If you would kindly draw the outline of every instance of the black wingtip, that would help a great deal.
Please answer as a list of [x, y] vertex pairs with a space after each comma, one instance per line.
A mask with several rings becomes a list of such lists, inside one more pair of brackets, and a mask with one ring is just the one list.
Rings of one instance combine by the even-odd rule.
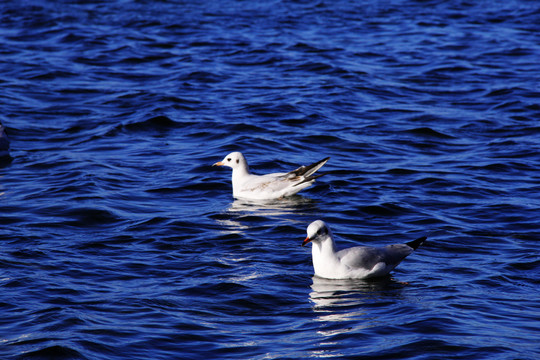
[[427, 237], [425, 236], [410, 242], [407, 242], [406, 245], [407, 245], [415, 250], [427, 240]]
[[296, 177], [304, 177], [304, 179], [298, 183], [297, 183], [292, 186], [297, 186], [304, 183], [313, 181], [319, 177], [325, 174], [312, 175], [323, 166], [331, 157], [327, 157], [317, 162], [307, 166], [302, 166], [286, 174], [288, 175], [292, 175]]
[[307, 182], [309, 182], [313, 181], [318, 178], [324, 175], [326, 175], [326, 173], [322, 173], [322, 174], [313, 175], [306, 178], [302, 181], [293, 185], [293, 187], [303, 184]]

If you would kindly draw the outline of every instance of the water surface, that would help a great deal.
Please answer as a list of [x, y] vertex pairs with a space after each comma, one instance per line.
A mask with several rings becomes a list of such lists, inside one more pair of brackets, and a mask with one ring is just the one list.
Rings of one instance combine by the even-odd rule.
[[[9, 136], [11, 161], [3, 158], [0, 169], [0, 353], [4, 359], [100, 359], [245, 358], [466, 359], [537, 359], [540, 355], [539, 257], [540, 179], [540, 36], [540, 6], [534, 1], [394, 1], [384, 2], [224, 1], [201, 5], [191, 1], [37, 1], [6, 1], [0, 9], [0, 119]], [[430, 240], [402, 263], [389, 278], [374, 281], [326, 280], [313, 277], [310, 249], [300, 247], [308, 224], [319, 217], [329, 223], [341, 247], [363, 244], [374, 246], [405, 242], [427, 234]], [[282, 172], [331, 156], [318, 183], [295, 197], [263, 205], [233, 200], [229, 170], [210, 167], [236, 149], [244, 152], [254, 172]]]

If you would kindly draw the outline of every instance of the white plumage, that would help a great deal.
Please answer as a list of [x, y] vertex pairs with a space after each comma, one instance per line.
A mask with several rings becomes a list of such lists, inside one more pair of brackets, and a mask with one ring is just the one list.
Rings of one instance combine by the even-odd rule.
[[318, 220], [311, 223], [307, 229], [307, 237], [302, 244], [303, 246], [312, 241], [312, 256], [314, 271], [317, 276], [330, 279], [364, 279], [385, 276], [397, 266], [403, 259], [409, 255], [425, 241], [426, 236], [404, 244], [389, 245], [384, 247], [373, 247], [361, 246], [344, 249], [337, 252], [332, 233], [327, 225], [322, 220]]
[[238, 152], [232, 152], [221, 161], [214, 164], [213, 166], [227, 166], [232, 168], [232, 178], [233, 196], [240, 199], [261, 200], [267, 200], [276, 199], [293, 195], [314, 183], [315, 179], [323, 175], [312, 175], [328, 161], [328, 157], [316, 163], [306, 166], [302, 166], [288, 173], [275, 173], [264, 175], [259, 175], [251, 174], [246, 160], [242, 153]]

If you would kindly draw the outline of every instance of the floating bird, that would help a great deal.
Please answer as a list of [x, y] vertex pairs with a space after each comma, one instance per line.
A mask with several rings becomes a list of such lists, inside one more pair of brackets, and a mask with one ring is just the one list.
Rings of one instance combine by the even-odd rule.
[[364, 279], [384, 276], [388, 274], [404, 259], [420, 246], [427, 238], [423, 237], [413, 241], [403, 244], [390, 245], [383, 247], [373, 247], [361, 246], [353, 247], [337, 251], [331, 230], [322, 220], [316, 220], [309, 225], [307, 229], [307, 238], [303, 241], [302, 246], [312, 241], [312, 258], [315, 275], [323, 278], [334, 279]]
[[227, 166], [232, 168], [232, 176], [233, 196], [240, 199], [259, 200], [267, 200], [276, 199], [293, 195], [313, 184], [316, 179], [325, 174], [316, 175], [312, 175], [328, 161], [329, 157], [308, 166], [302, 166], [288, 173], [276, 173], [264, 175], [259, 175], [251, 174], [246, 160], [242, 153], [238, 152], [232, 152], [221, 161], [212, 165], [215, 166]]

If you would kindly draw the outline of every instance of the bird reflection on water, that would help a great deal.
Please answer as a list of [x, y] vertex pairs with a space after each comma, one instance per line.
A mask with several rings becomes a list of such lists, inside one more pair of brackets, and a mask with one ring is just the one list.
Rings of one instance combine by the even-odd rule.
[[302, 215], [306, 209], [313, 209], [317, 202], [307, 197], [297, 196], [299, 195], [290, 197], [273, 200], [263, 201], [235, 200], [227, 210], [230, 214], [236, 214], [249, 213], [249, 215], [270, 217], [277, 216], [291, 215], [291, 222], [295, 215]]
[[301, 220], [301, 215], [305, 215], [317, 209], [317, 202], [309, 198], [297, 195], [290, 197], [266, 201], [234, 200], [231, 204], [216, 220], [228, 232], [243, 233], [250, 228], [249, 224], [254, 217], [282, 221], [284, 220], [291, 223], [304, 225], [305, 221]]
[[313, 275], [313, 282], [311, 286], [310, 299], [314, 306], [312, 308], [316, 316], [315, 320], [324, 324], [317, 332], [325, 337], [373, 327], [379, 323], [376, 311], [371, 312], [374, 303], [384, 303], [402, 297], [401, 291], [406, 284], [398, 282], [389, 276], [375, 280], [345, 279], [325, 279]]

